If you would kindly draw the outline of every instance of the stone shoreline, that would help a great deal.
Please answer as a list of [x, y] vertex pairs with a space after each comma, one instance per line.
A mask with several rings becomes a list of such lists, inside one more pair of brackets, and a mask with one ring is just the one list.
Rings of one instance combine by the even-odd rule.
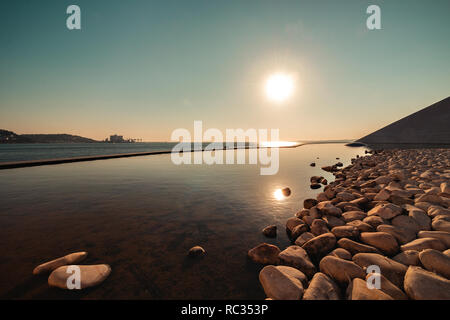
[[352, 164], [342, 169], [333, 166], [334, 182], [329, 183], [315, 199], [305, 199], [303, 208], [286, 222], [286, 231], [293, 244], [281, 251], [277, 246], [263, 243], [247, 252], [250, 259], [265, 266], [260, 272], [259, 279], [268, 299], [281, 300], [384, 300], [429, 299], [450, 300], [450, 149], [442, 149], [418, 149], [370, 151], [370, 155], [352, 159]]

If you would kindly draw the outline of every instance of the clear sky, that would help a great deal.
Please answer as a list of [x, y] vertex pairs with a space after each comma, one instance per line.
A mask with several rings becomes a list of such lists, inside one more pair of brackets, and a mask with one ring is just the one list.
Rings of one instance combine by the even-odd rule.
[[[425, 1], [405, 0], [376, 1], [354, 0], [291, 0], [178, 0], [139, 1], [63, 0], [45, 1], [1, 0], [0, 8], [0, 128], [20, 133], [70, 133], [101, 140], [113, 133], [149, 141], [169, 141], [172, 131], [177, 128], [192, 129], [194, 120], [202, 120], [205, 128], [279, 128], [283, 140], [358, 138], [450, 95], [450, 0]], [[267, 98], [263, 88], [267, 77], [275, 72], [284, 72], [295, 76], [294, 95], [282, 103], [275, 103]], [[82, 30], [69, 31], [66, 27], [66, 9], [71, 3], [81, 6]], [[371, 4], [380, 5], [382, 30], [369, 31], [366, 26], [366, 9]]]

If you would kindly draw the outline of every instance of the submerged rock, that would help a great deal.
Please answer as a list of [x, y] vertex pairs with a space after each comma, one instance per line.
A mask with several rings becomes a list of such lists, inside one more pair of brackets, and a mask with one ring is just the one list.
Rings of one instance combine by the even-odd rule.
[[271, 238], [275, 238], [277, 235], [277, 226], [276, 225], [272, 225], [265, 227], [262, 231], [262, 233], [267, 237]]
[[58, 268], [51, 273], [48, 279], [48, 284], [52, 287], [57, 287], [63, 289], [72, 289], [68, 287], [68, 279], [69, 279], [69, 283], [76, 284], [76, 281], [72, 282], [69, 278], [77, 274], [67, 268], [73, 267], [79, 268], [80, 274], [80, 289], [84, 289], [86, 288], [95, 286], [101, 283], [108, 277], [111, 272], [110, 266], [105, 264], [101, 264], [99, 265], [79, 265], [63, 266]]
[[38, 266], [33, 270], [33, 274], [36, 275], [44, 273], [48, 273], [62, 266], [67, 265], [79, 263], [87, 257], [87, 252], [75, 252], [77, 253], [72, 253], [67, 255], [50, 261], [42, 264]]
[[206, 255], [206, 251], [200, 246], [195, 246], [190, 249], [189, 248], [188, 255], [190, 257], [201, 257], [205, 255]]

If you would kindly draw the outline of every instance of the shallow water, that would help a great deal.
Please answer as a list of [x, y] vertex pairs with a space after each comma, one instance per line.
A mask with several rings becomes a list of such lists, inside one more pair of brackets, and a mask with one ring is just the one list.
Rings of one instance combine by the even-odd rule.
[[[0, 262], [0, 298], [69, 299], [74, 298], [99, 299], [264, 299], [264, 294], [258, 282], [258, 273], [261, 267], [249, 262], [246, 256], [247, 251], [261, 242], [273, 243], [283, 248], [290, 244], [284, 229], [285, 221], [301, 208], [304, 198], [313, 197], [320, 191], [309, 189], [309, 178], [313, 175], [321, 175], [332, 181], [333, 176], [319, 167], [337, 163], [336, 156], [347, 166], [353, 156], [364, 154], [364, 148], [352, 148], [339, 144], [307, 145], [291, 149], [280, 149], [280, 170], [276, 176], [260, 176], [258, 165], [173, 165], [169, 155], [159, 155], [7, 170], [0, 171], [0, 219], [2, 258]], [[46, 276], [32, 276], [31, 271], [38, 264], [65, 254], [83, 250], [88, 251], [89, 256], [83, 263], [89, 264], [106, 263], [112, 266], [112, 275], [98, 287], [77, 292], [48, 288]], [[205, 258], [193, 261], [186, 258], [187, 249], [200, 244], [208, 253]], [[260, 229], [270, 224], [278, 225], [278, 237], [273, 239], [264, 238]], [[275, 190], [289, 185], [293, 194], [289, 197], [278, 201], [273, 194]], [[317, 167], [309, 167], [310, 162], [317, 162]]]

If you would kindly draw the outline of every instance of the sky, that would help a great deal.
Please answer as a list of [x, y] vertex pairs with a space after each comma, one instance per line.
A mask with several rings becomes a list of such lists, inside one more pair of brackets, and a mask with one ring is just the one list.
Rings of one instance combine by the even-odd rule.
[[[203, 128], [232, 129], [279, 129], [281, 140], [356, 139], [450, 95], [450, 0], [399, 0], [391, 1], [337, 0], [179, 0], [137, 1], [95, 0], [47, 1], [1, 0], [0, 8], [0, 128], [20, 133], [65, 133], [100, 139], [116, 133], [129, 138], [140, 138], [146, 141], [170, 141], [171, 133], [178, 128], [186, 128], [192, 132], [194, 119], [203, 121]], [[276, 103], [267, 98], [264, 87], [269, 76], [280, 71], [295, 78], [293, 95], [284, 102]], [[66, 26], [66, 7], [76, 3], [81, 9], [81, 30], [68, 30]], [[381, 8], [381, 30], [368, 30], [366, 8], [373, 3]]]

